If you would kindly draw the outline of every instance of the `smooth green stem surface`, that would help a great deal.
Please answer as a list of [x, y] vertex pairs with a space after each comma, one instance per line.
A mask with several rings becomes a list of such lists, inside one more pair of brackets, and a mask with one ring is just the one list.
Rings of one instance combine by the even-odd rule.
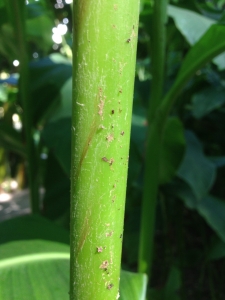
[[23, 123], [25, 135], [25, 139], [27, 156], [27, 162], [28, 180], [30, 191], [31, 205], [31, 209], [32, 213], [39, 213], [39, 196], [38, 187], [36, 158], [35, 157], [36, 155], [33, 137], [32, 110], [29, 92], [29, 68], [28, 63], [29, 63], [26, 32], [25, 25], [25, 1], [19, 0], [14, 1], [10, 0], [7, 4], [9, 7], [11, 17], [18, 46], [18, 57], [20, 64], [20, 75], [19, 90], [22, 102], [23, 114]]
[[139, 8], [139, 0], [128, 0], [112, 2], [111, 0], [94, 0], [86, 1], [74, 1], [73, 10], [74, 21], [73, 92], [72, 131], [72, 160], [71, 183], [71, 259], [70, 300], [107, 300], [119, 298], [119, 285], [124, 214], [130, 134], [135, 67]]
[[155, 227], [155, 213], [157, 200], [158, 188], [158, 184], [160, 161], [160, 152], [162, 139], [163, 129], [162, 123], [163, 121], [163, 115], [158, 114], [156, 117], [154, 122], [150, 128], [147, 143], [148, 146], [145, 164], [144, 184], [142, 201], [141, 220], [140, 240], [139, 247], [138, 272], [142, 273], [146, 273], [150, 279], [151, 274], [151, 270], [153, 255], [153, 243]]
[[159, 105], [162, 99], [163, 89], [164, 85], [164, 81], [165, 61], [166, 34], [167, 9], [167, 0], [158, 0], [154, 2], [153, 27], [151, 31], [152, 32], [151, 39], [151, 43], [152, 47], [151, 51], [152, 71], [151, 96], [150, 97], [148, 117], [150, 124]]
[[166, 34], [165, 29], [167, 4], [167, 0], [159, 0], [154, 2], [153, 19], [152, 44], [153, 42], [152, 51], [152, 77], [153, 75], [152, 83], [150, 103], [148, 116], [149, 124], [149, 133], [147, 141], [147, 145], [143, 193], [141, 217], [141, 224], [139, 248], [138, 271], [143, 273], [147, 273], [150, 281], [151, 270], [153, 255], [153, 245], [155, 222], [155, 213], [157, 200], [160, 154], [162, 135], [164, 126], [162, 121], [164, 118], [163, 114], [157, 110], [161, 102], [163, 92], [164, 76], [165, 52]]

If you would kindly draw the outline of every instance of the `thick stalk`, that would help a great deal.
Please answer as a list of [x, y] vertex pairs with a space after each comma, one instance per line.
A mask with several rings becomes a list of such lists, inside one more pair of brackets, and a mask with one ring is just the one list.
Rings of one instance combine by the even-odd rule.
[[129, 146], [136, 51], [139, 8], [139, 0], [128, 0], [112, 2], [111, 0], [74, 1], [73, 11], [74, 20], [73, 93], [72, 130], [72, 161], [71, 184], [71, 271], [70, 300], [93, 300], [118, 299], [122, 240]]
[[20, 73], [19, 90], [22, 102], [23, 114], [23, 123], [25, 135], [25, 139], [27, 156], [27, 165], [28, 179], [30, 191], [31, 205], [31, 209], [32, 213], [39, 213], [39, 198], [38, 189], [37, 172], [35, 154], [35, 150], [33, 138], [32, 110], [29, 92], [29, 68], [28, 63], [29, 61], [27, 47], [27, 42], [25, 26], [25, 0], [10, 0], [5, 2], [9, 12], [9, 16], [14, 29], [15, 36], [17, 43], [18, 53], [18, 57], [20, 64]]
[[164, 117], [161, 111], [156, 112], [160, 104], [163, 92], [164, 75], [165, 53], [166, 34], [165, 30], [167, 4], [167, 0], [158, 0], [154, 2], [153, 23], [154, 21], [152, 36], [153, 45], [152, 52], [152, 77], [153, 75], [152, 84], [152, 89], [149, 110], [149, 133], [147, 143], [146, 159], [143, 194], [141, 218], [141, 226], [139, 248], [138, 271], [143, 272], [148, 274], [150, 280], [152, 260], [153, 256], [153, 243], [155, 219], [155, 211], [157, 199], [158, 185], [159, 170], [160, 152], [163, 129], [163, 121]]

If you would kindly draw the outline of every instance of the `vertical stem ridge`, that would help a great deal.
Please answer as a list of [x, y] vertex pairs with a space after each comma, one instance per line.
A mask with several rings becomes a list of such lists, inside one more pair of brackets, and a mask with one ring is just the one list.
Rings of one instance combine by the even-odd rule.
[[39, 213], [39, 196], [38, 187], [36, 159], [35, 157], [36, 153], [33, 138], [32, 110], [29, 92], [29, 68], [28, 63], [29, 63], [26, 34], [25, 23], [25, 1], [18, 0], [14, 1], [7, 1], [7, 7], [11, 12], [10, 18], [14, 28], [15, 36], [17, 40], [18, 44], [18, 49], [20, 65], [20, 89], [19, 89], [21, 97], [23, 110], [23, 123], [25, 135], [25, 139], [27, 156], [27, 163], [28, 179], [30, 191], [30, 195], [31, 209], [32, 213]]
[[150, 103], [148, 115], [149, 125], [149, 131], [147, 141], [146, 161], [145, 166], [144, 184], [141, 217], [141, 224], [139, 248], [138, 271], [140, 272], [147, 273], [150, 281], [151, 275], [151, 270], [153, 255], [153, 244], [155, 221], [155, 213], [157, 200], [160, 159], [160, 153], [161, 143], [165, 118], [164, 114], [159, 110], [157, 110], [161, 102], [163, 91], [164, 76], [165, 54], [166, 33], [165, 30], [167, 4], [167, 0], [158, 0], [154, 2], [153, 20], [152, 45], [152, 73], [153, 77]]

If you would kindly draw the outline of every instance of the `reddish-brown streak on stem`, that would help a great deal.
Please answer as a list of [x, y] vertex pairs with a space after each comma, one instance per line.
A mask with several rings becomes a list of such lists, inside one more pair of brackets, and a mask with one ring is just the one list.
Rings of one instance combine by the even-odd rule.
[[[78, 165], [77, 170], [75, 174], [75, 181], [77, 181], [79, 175], [81, 170], [82, 164], [87, 153], [90, 145], [97, 130], [98, 122], [98, 103], [99, 99], [101, 102], [101, 94], [98, 94], [101, 92], [98, 92], [96, 97], [95, 104], [95, 113], [94, 117], [89, 134], [83, 148]], [[88, 219], [86, 215], [85, 219], [85, 223], [81, 233], [80, 238], [77, 244], [77, 250], [76, 255], [78, 256], [85, 242], [89, 232], [89, 230]], [[101, 91], [102, 92], [103, 91], [99, 89], [99, 91]]]
[[[94, 117], [94, 119], [92, 123], [90, 132], [84, 145], [78, 165], [77, 171], [75, 175], [75, 181], [77, 180], [80, 173], [82, 164], [87, 153], [92, 140], [93, 140], [93, 138], [97, 129], [97, 120], [98, 112], [97, 114], [98, 108], [97, 104], [98, 106], [97, 100], [99, 99], [96, 99], [95, 109], [96, 113]], [[85, 222], [80, 238], [77, 244], [77, 250], [76, 255], [78, 256], [84, 244], [89, 232], [88, 218], [86, 217], [84, 222]]]
[[91, 142], [97, 129], [97, 122], [96, 117], [91, 127], [91, 131], [90, 131], [87, 139], [84, 145], [83, 149], [78, 166], [77, 171], [75, 176], [75, 180], [77, 180], [78, 177], [81, 170], [81, 167], [84, 159], [86, 155], [89, 148]]
[[[102, 94], [102, 89], [100, 88], [95, 99], [95, 114], [88, 137], [84, 145], [83, 150], [81, 154], [80, 160], [78, 164], [77, 170], [75, 175], [75, 179], [76, 181], [80, 173], [82, 164], [84, 159], [86, 155], [92, 140], [97, 130], [98, 124], [97, 118], [99, 114], [98, 107], [99, 109], [98, 101], [101, 101]], [[103, 111], [102, 109], [102, 113], [101, 116], [102, 118]]]
[[82, 248], [86, 240], [87, 236], [89, 232], [89, 228], [90, 228], [88, 224], [88, 219], [86, 215], [84, 222], [85, 223], [83, 229], [79, 240], [77, 244], [78, 244], [76, 255], [77, 253], [77, 257]]

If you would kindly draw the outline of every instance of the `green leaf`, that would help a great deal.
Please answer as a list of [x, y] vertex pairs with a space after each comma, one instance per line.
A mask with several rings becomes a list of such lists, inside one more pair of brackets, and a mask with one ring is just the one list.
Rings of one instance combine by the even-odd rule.
[[59, 54], [53, 54], [45, 58], [32, 62], [30, 66], [31, 97], [34, 117], [34, 121], [35, 123], [41, 120], [50, 117], [53, 113], [57, 106], [57, 102], [61, 99], [60, 98], [61, 89], [68, 79], [71, 78], [72, 72], [72, 66], [70, 62], [64, 58]]
[[168, 15], [172, 18], [174, 19], [175, 24], [178, 29], [186, 39], [191, 45], [195, 44], [200, 38], [209, 28], [212, 25], [216, 23], [215, 21], [211, 19], [201, 15], [195, 12], [182, 8], [176, 7], [172, 5], [168, 5]]
[[54, 25], [53, 21], [45, 15], [39, 15], [41, 16], [32, 19], [28, 19], [26, 22], [27, 34], [29, 40], [36, 43], [38, 47], [47, 53], [50, 50], [53, 43], [52, 40], [52, 29]]
[[212, 246], [210, 248], [208, 255], [208, 259], [211, 260], [215, 260], [219, 259], [224, 258], [225, 254], [225, 242], [224, 242], [219, 239], [215, 240], [217, 241], [213, 240]]
[[4, 121], [0, 121], [0, 146], [4, 147], [6, 149], [17, 153], [25, 157], [26, 155], [26, 153], [24, 145], [22, 143], [22, 138], [20, 133], [15, 130], [5, 122]]
[[220, 89], [210, 87], [205, 89], [194, 95], [192, 99], [193, 107], [192, 106], [193, 112], [193, 116], [198, 119], [199, 119], [206, 115], [215, 109], [217, 109], [222, 106], [225, 102], [225, 91]]
[[68, 174], [66, 174], [60, 165], [55, 155], [50, 150], [48, 157], [46, 167], [46, 172], [44, 182], [45, 194], [43, 200], [43, 215], [48, 218], [52, 220], [58, 220], [64, 216], [65, 216], [66, 220], [61, 220], [66, 228], [68, 228], [69, 222], [70, 197], [70, 182]]
[[211, 26], [208, 30], [201, 38], [191, 49], [186, 56], [179, 72], [177, 80], [181, 80], [182, 77], [186, 76], [186, 74], [195, 72], [202, 67], [205, 63], [209, 62], [217, 55], [222, 53], [225, 49], [225, 40], [223, 39], [225, 32], [225, 26], [216, 24]]
[[50, 122], [59, 120], [59, 119], [68, 117], [71, 118], [72, 112], [72, 77], [70, 77], [63, 85], [60, 90], [60, 101], [57, 102], [57, 105], [53, 115], [51, 116], [49, 120]]
[[181, 299], [178, 293], [178, 292], [181, 287], [182, 282], [181, 278], [181, 274], [180, 270], [173, 266], [170, 271], [166, 284], [166, 285], [163, 290], [163, 300], [177, 300]]
[[208, 224], [225, 243], [225, 201], [210, 195], [208, 195], [198, 198], [196, 196], [188, 185], [185, 183], [174, 187], [174, 191], [172, 191], [177, 197], [184, 201], [185, 205], [189, 208], [197, 210], [199, 214], [203, 217]]
[[198, 203], [197, 209], [199, 213], [206, 221], [210, 226], [225, 243], [225, 201], [210, 195], [209, 195], [205, 197], [200, 201]]
[[57, 121], [48, 123], [42, 132], [42, 138], [45, 144], [48, 148], [52, 150], [55, 156], [63, 169], [68, 176], [70, 175], [71, 151], [71, 118], [62, 118], [64, 119], [60, 119]]
[[[17, 47], [15, 43], [15, 39], [14, 34], [12, 28], [9, 24], [4, 24], [1, 26], [0, 37], [0, 53], [11, 62], [16, 58], [18, 58], [18, 51]], [[1, 9], [0, 12], [0, 16], [2, 23], [5, 19], [6, 22], [6, 19], [7, 15], [5, 10]], [[1, 15], [3, 15], [3, 18], [1, 18]]]
[[214, 57], [220, 54], [225, 51], [225, 38], [224, 40], [225, 32], [225, 26], [219, 25], [212, 25], [206, 33], [202, 37], [190, 50], [186, 56], [184, 60], [175, 82], [172, 87], [166, 95], [162, 103], [161, 108], [164, 112], [167, 115], [174, 103], [177, 97], [180, 93], [187, 83], [195, 73], [207, 63], [211, 61]]
[[27, 14], [27, 19], [30, 19], [38, 17], [45, 14], [45, 15], [48, 14], [48, 10], [45, 8], [44, 4], [39, 1], [40, 2], [30, 3], [27, 5], [26, 4]]
[[125, 300], [145, 300], [146, 296], [147, 282], [147, 275], [145, 274], [141, 274], [133, 273], [125, 271], [121, 271], [120, 286], [120, 298], [118, 299]]
[[184, 131], [183, 126], [180, 120], [176, 117], [172, 117], [167, 119], [167, 123], [166, 123], [162, 146], [162, 149], [160, 163], [161, 163], [160, 168], [160, 184], [164, 184], [170, 181], [174, 177], [181, 162], [184, 154], [185, 146], [185, 142]]
[[[44, 300], [67, 300], [69, 297], [69, 246], [59, 243], [40, 240], [31, 240], [29, 241], [16, 241], [0, 245], [0, 272], [1, 280], [5, 284], [1, 286], [0, 293], [0, 299], [9, 300], [15, 299], [20, 300], [28, 299], [37, 300], [43, 299]], [[144, 274], [137, 274], [125, 271], [121, 271], [120, 292], [121, 295], [120, 300], [144, 300], [147, 286], [147, 276]]]
[[45, 218], [38, 215], [28, 215], [10, 219], [0, 223], [0, 244], [1, 244], [13, 241], [24, 240], [39, 239], [53, 241], [62, 243], [69, 244], [69, 232], [62, 228], [56, 224], [50, 221]]
[[20, 300], [28, 299], [37, 300], [55, 300], [59, 299], [66, 300], [69, 298], [69, 246], [53, 242], [38, 240], [32, 240], [30, 241], [18, 241], [5, 244], [0, 246], [0, 271], [1, 281], [5, 283], [0, 288], [0, 299], [9, 300], [15, 299]]
[[134, 106], [134, 108], [132, 117], [131, 132], [130, 149], [129, 154], [129, 158], [128, 179], [128, 190], [133, 184], [137, 184], [137, 182], [138, 176], [140, 172], [141, 166], [143, 162], [144, 144], [146, 136], [147, 128], [147, 121], [142, 111], [137, 110]]
[[[168, 9], [168, 15], [173, 18], [177, 28], [190, 44], [193, 45], [203, 36], [210, 27], [212, 25], [216, 23], [216, 21], [201, 15], [195, 12], [186, 9], [175, 7], [169, 4]], [[214, 59], [214, 62], [220, 70], [224, 69], [225, 67], [225, 55], [223, 54]], [[207, 44], [211, 46], [211, 43]]]
[[201, 144], [196, 137], [191, 131], [186, 131], [186, 140], [187, 144], [186, 151], [184, 158], [177, 173], [178, 177], [185, 181], [191, 188], [194, 194], [197, 199], [201, 199], [207, 194], [215, 180], [216, 170], [215, 165], [208, 159], [204, 155]]

